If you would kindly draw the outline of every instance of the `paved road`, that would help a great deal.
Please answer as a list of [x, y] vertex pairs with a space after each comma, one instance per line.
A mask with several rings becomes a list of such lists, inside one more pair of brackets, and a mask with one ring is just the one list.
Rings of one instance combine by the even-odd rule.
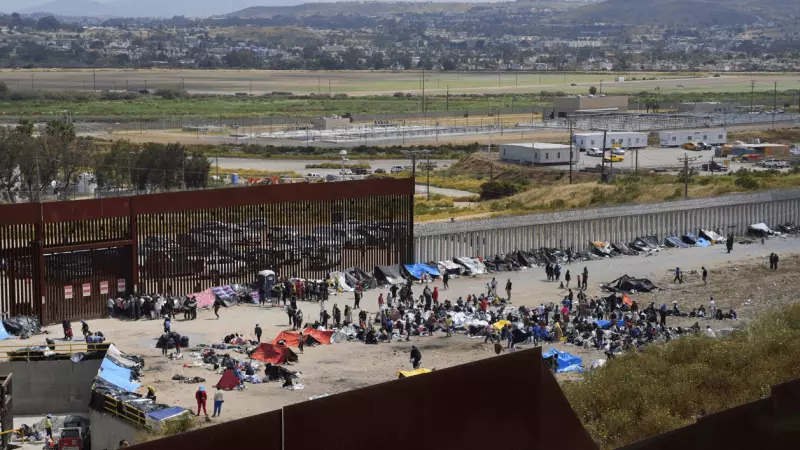
[[[223, 169], [241, 169], [271, 171], [293, 171], [301, 174], [305, 174], [311, 172], [318, 173], [322, 175], [334, 174], [338, 174], [341, 169], [306, 169], [306, 165], [335, 162], [337, 161], [323, 160], [281, 159], [257, 159], [235, 158], [218, 158], [219, 167]], [[408, 159], [381, 159], [379, 160], [351, 160], [349, 164], [362, 162], [368, 163], [373, 171], [377, 169], [383, 169], [388, 173], [393, 166], [410, 166], [412, 162]], [[436, 163], [439, 168], [446, 168], [457, 162], [457, 160], [431, 160], [432, 163]], [[217, 161], [217, 158], [210, 158], [213, 170]]]

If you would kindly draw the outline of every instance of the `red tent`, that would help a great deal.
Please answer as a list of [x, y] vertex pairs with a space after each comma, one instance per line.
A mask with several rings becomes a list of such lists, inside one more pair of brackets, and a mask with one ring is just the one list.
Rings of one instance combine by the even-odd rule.
[[225, 370], [220, 380], [215, 386], [223, 390], [233, 390], [239, 385], [240, 381], [236, 374], [231, 370]]
[[316, 340], [322, 344], [331, 344], [331, 340], [334, 333], [335, 332], [331, 330], [321, 331], [313, 328], [309, 327], [304, 330], [304, 334], [312, 337]]
[[297, 355], [287, 347], [265, 343], [261, 343], [251, 356], [251, 358], [257, 360], [274, 364], [283, 364], [287, 362], [293, 362], [297, 361]]
[[299, 333], [284, 331], [279, 334], [272, 342], [273, 345], [278, 345], [279, 341], [284, 341], [286, 346], [291, 347], [299, 347], [300, 339], [300, 335]]

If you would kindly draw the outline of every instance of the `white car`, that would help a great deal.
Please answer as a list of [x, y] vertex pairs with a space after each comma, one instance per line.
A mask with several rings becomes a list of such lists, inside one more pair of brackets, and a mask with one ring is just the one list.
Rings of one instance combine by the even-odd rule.
[[624, 156], [626, 151], [620, 148], [613, 148], [612, 150], [612, 154], [615, 155]]
[[762, 166], [769, 169], [774, 169], [787, 168], [791, 166], [788, 161], [781, 160], [773, 158], [765, 160], [762, 164]]
[[393, 166], [392, 168], [391, 166], [390, 172], [391, 174], [395, 174], [403, 172], [405, 169], [401, 166]]
[[602, 156], [602, 152], [603, 153], [599, 148], [593, 147], [586, 150], [586, 155], [589, 156]]

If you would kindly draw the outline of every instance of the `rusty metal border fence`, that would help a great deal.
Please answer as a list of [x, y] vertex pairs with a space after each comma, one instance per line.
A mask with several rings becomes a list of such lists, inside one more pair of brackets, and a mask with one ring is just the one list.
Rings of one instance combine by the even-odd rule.
[[356, 266], [369, 270], [375, 266], [411, 262], [413, 247], [413, 179], [259, 186], [74, 201], [0, 205], [0, 314], [4, 316], [37, 315], [43, 324], [104, 315], [107, 299], [136, 292], [184, 295], [219, 285], [254, 282], [257, 272], [268, 268], [281, 276], [322, 279], [328, 272]]

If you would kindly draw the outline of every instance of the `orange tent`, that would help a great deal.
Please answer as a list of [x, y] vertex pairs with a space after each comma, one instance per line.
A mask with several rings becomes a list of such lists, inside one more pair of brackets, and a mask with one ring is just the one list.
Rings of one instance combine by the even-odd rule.
[[261, 343], [251, 356], [251, 358], [257, 360], [274, 364], [284, 364], [288, 362], [297, 362], [297, 355], [287, 347], [265, 343]]
[[304, 330], [304, 335], [310, 336], [322, 344], [331, 344], [332, 337], [335, 332], [331, 330], [321, 331], [313, 328], [309, 327]]
[[299, 347], [300, 341], [300, 335], [299, 333], [284, 331], [279, 334], [272, 342], [273, 345], [278, 345], [279, 341], [284, 341], [287, 347]]
[[632, 306], [632, 302], [629, 298], [627, 294], [623, 294], [623, 298], [622, 299], [624, 304], [629, 305], [627, 306]]

